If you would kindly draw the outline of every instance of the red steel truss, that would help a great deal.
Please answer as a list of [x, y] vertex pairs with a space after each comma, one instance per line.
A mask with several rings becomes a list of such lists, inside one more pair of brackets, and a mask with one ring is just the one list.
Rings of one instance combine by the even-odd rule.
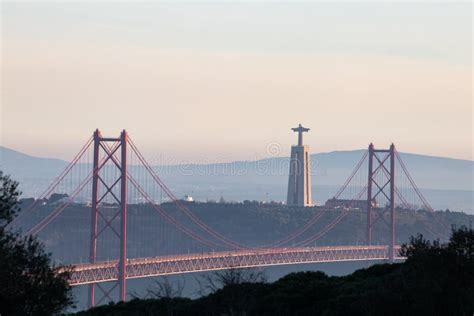
[[[126, 295], [126, 267], [127, 247], [126, 243], [127, 225], [126, 221], [127, 216], [127, 133], [124, 129], [119, 138], [111, 138], [103, 137], [97, 128], [93, 136], [94, 148], [92, 186], [91, 228], [90, 251], [90, 262], [92, 265], [96, 262], [97, 252], [97, 240], [106, 228], [112, 230], [120, 240], [120, 259], [118, 262], [118, 278], [116, 278], [119, 288], [119, 297], [121, 301], [125, 301]], [[112, 196], [119, 207], [114, 217], [108, 221], [105, 216], [101, 214], [100, 203], [108, 196]], [[120, 172], [119, 178], [113, 183], [107, 183], [107, 180], [101, 176], [101, 171], [109, 160], [113, 162], [112, 166]], [[89, 284], [88, 302], [88, 306], [92, 308], [95, 304], [95, 287], [93, 282]], [[115, 218], [119, 218], [120, 222], [120, 228], [118, 232], [112, 225], [112, 222]], [[103, 218], [104, 224], [102, 230], [98, 230], [99, 217]], [[117, 197], [113, 190], [116, 187], [120, 187], [120, 193]], [[105, 193], [99, 194], [99, 184], [105, 188]], [[102, 291], [105, 297], [110, 294], [99, 287]], [[120, 153], [120, 162], [115, 155], [116, 152]], [[100, 156], [101, 151], [104, 156], [100, 163]], [[108, 146], [112, 143], [112, 147]]]
[[[373, 217], [373, 204], [378, 195], [382, 195], [388, 200], [388, 207], [382, 210], [382, 213], [375, 219], [383, 219], [383, 213], [390, 211], [390, 223], [387, 224], [390, 228], [390, 248], [389, 253], [390, 261], [393, 262], [395, 258], [395, 190], [395, 145], [392, 143], [389, 149], [375, 149], [373, 144], [371, 143], [368, 151], [369, 155], [368, 174], [367, 203], [367, 244], [371, 245], [372, 239], [372, 229], [375, 221]], [[376, 174], [382, 170], [388, 177], [379, 183], [376, 179]], [[389, 169], [387, 169], [386, 164], [387, 160], [389, 164]], [[381, 157], [376, 154], [382, 154]]]
[[[332, 247], [275, 248], [246, 250], [229, 252], [219, 252], [170, 256], [127, 259], [126, 274], [127, 279], [205, 271], [210, 271], [234, 268], [246, 268], [293, 264], [353, 261], [377, 261], [390, 259], [388, 246], [336, 246]], [[119, 262], [116, 260], [107, 262], [98, 262], [91, 264], [80, 264], [75, 266], [70, 281], [72, 286], [113, 281], [117, 281], [119, 276]], [[400, 256], [395, 259], [405, 259]]]

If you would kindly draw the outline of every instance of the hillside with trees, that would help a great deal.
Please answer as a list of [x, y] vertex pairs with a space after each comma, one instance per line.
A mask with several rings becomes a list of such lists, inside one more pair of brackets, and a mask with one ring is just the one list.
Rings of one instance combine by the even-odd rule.
[[[320, 207], [290, 208], [282, 204], [245, 201], [244, 203], [217, 203], [181, 202], [197, 217], [213, 229], [228, 238], [250, 247], [268, 245], [289, 235], [307, 222], [316, 215], [323, 214], [307, 231], [294, 241], [302, 240], [319, 232], [341, 214], [345, 210]], [[128, 208], [130, 229], [127, 237], [130, 245], [129, 256], [136, 257], [165, 255], [195, 251], [209, 251], [192, 242], [191, 238], [171, 227], [150, 204], [131, 204]], [[66, 263], [87, 262], [89, 253], [90, 211], [90, 206], [79, 204], [72, 204], [38, 236], [47, 246], [47, 251], [51, 252], [56, 260]], [[448, 240], [451, 227], [469, 226], [470, 221], [474, 221], [474, 216], [459, 212], [443, 211], [412, 211], [399, 209], [397, 213], [396, 226], [396, 242], [400, 244], [408, 242], [410, 237], [419, 233], [432, 240], [439, 238], [443, 243]], [[354, 209], [348, 211], [347, 216], [313, 245], [323, 246], [336, 245], [360, 245], [366, 243], [366, 211]], [[380, 219], [373, 225], [373, 244], [389, 244], [388, 212], [384, 220]], [[174, 203], [164, 203], [160, 207], [178, 221], [192, 227], [196, 227]], [[54, 195], [53, 203], [47, 202], [36, 210], [28, 219], [32, 222], [29, 227], [42, 218], [57, 206], [54, 201], [58, 195]], [[107, 252], [111, 259], [116, 253], [109, 252], [116, 247], [103, 243], [97, 253]], [[69, 250], [69, 245], [74, 245], [76, 250], [73, 254]], [[23, 206], [27, 209], [31, 199]]]

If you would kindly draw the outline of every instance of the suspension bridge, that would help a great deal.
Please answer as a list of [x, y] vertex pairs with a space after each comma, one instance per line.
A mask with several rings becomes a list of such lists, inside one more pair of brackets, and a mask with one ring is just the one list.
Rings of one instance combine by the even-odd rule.
[[[387, 149], [377, 149], [371, 144], [343, 185], [334, 195], [334, 201], [343, 201], [344, 206], [336, 211], [320, 207], [306, 222], [284, 236], [264, 245], [247, 245], [231, 238], [207, 223], [190, 209], [188, 204], [177, 198], [162, 180], [154, 168], [149, 164], [125, 130], [117, 137], [104, 137], [97, 129], [69, 164], [37, 199], [25, 208], [10, 226], [14, 228], [21, 228], [24, 234], [38, 236], [52, 253], [55, 261], [71, 265], [73, 269], [70, 284], [74, 286], [85, 285], [89, 287], [88, 304], [93, 306], [112, 299], [113, 293], [118, 292], [118, 300], [125, 300], [127, 279], [234, 268], [242, 268], [309, 263], [353, 261], [394, 261], [400, 259], [396, 242], [396, 212], [400, 209], [433, 211], [431, 207], [418, 188], [393, 144]], [[356, 211], [366, 211], [366, 239], [363, 244], [328, 246], [322, 245], [318, 242], [350, 214]], [[374, 244], [372, 231], [376, 224], [386, 227], [389, 243], [384, 245]], [[173, 212], [163, 206], [163, 197], [174, 206]], [[55, 201], [51, 196], [61, 194]], [[365, 206], [362, 210], [358, 207], [361, 203]]]

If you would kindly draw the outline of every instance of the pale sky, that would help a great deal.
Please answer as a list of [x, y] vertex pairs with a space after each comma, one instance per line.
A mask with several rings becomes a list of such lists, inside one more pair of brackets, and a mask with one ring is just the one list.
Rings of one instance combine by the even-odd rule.
[[300, 123], [312, 129], [304, 138], [313, 153], [364, 148], [372, 141], [378, 147], [386, 147], [394, 141], [400, 151], [473, 160], [472, 57], [472, 3], [379, 3], [375, 2], [259, 3], [103, 3], [52, 3], [2, 2], [1, 7], [1, 145], [38, 156], [70, 159], [97, 127], [106, 135], [116, 136], [124, 127], [150, 160], [172, 163], [187, 161], [208, 162], [263, 158], [269, 155], [267, 148], [278, 144], [281, 148], [277, 155], [286, 156], [297, 138], [289, 129]]

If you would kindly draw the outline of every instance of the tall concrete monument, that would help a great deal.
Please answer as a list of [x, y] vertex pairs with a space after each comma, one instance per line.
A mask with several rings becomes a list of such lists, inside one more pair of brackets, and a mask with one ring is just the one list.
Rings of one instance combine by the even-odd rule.
[[296, 128], [292, 128], [293, 132], [298, 132], [298, 145], [292, 146], [289, 170], [289, 180], [288, 185], [287, 206], [299, 206], [303, 207], [312, 205], [311, 190], [310, 158], [309, 155], [309, 146], [303, 144], [303, 133], [311, 130], [300, 125]]

